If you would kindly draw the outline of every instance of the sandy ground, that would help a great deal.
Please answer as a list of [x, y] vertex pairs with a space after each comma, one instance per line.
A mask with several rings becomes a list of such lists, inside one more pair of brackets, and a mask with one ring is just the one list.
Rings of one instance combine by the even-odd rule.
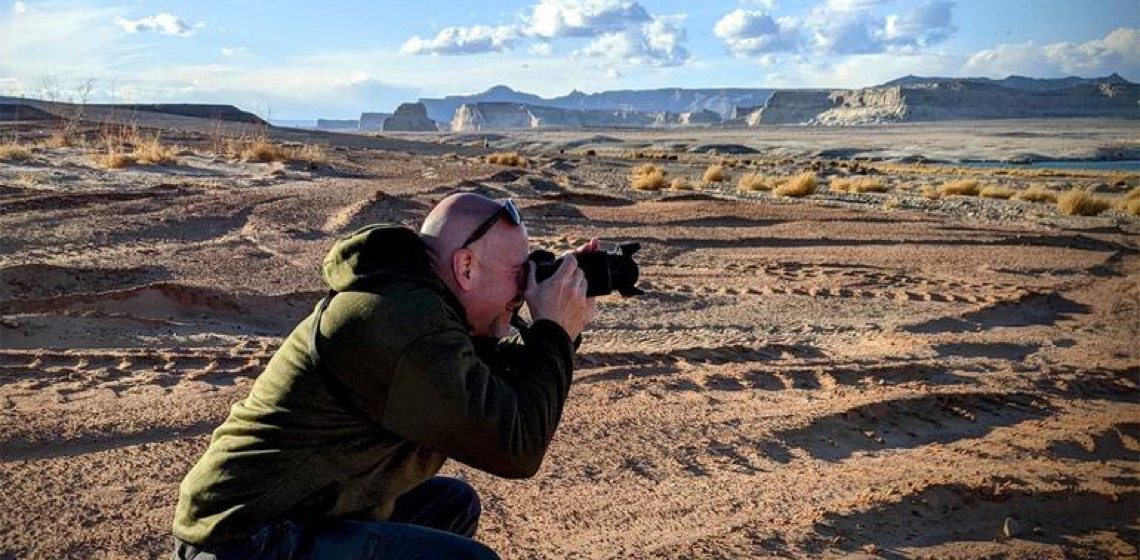
[[[795, 201], [735, 193], [725, 185], [691, 193], [629, 191], [624, 177], [637, 161], [536, 152], [528, 169], [493, 166], [460, 155], [418, 155], [348, 146], [334, 151], [321, 170], [186, 154], [177, 166], [95, 170], [77, 149], [40, 150], [32, 161], [0, 165], [0, 558], [156, 558], [166, 555], [177, 484], [206, 446], [210, 432], [245, 393], [282, 338], [321, 296], [317, 265], [335, 236], [376, 220], [416, 224], [437, 199], [460, 188], [513, 198], [522, 205], [534, 245], [560, 251], [590, 237], [643, 243], [643, 298], [606, 298], [583, 347], [563, 422], [541, 472], [532, 480], [507, 482], [451, 463], [444, 472], [470, 479], [482, 494], [485, 513], [478, 537], [508, 558], [758, 558], [762, 557], [939, 558], [1136, 558], [1140, 525], [1140, 256], [1137, 219], [1110, 212], [1095, 218], [1061, 217], [1051, 205], [974, 199], [927, 201], [917, 191], [931, 176], [885, 176], [893, 191], [874, 195], [821, 194]], [[1043, 181], [1122, 191], [1138, 178], [1056, 176]], [[671, 162], [670, 173], [698, 175], [704, 163]], [[995, 175], [991, 180], [1022, 186], [1031, 179]], [[951, 147], [970, 143], [964, 135], [938, 140]], [[1026, 139], [1022, 151], [1049, 151]], [[496, 140], [525, 144], [524, 136]]]

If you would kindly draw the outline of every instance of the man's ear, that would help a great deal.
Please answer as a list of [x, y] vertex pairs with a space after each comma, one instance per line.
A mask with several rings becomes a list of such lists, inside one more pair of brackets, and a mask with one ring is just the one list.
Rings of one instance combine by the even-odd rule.
[[457, 286], [464, 291], [470, 290], [474, 282], [473, 279], [475, 275], [475, 261], [473, 253], [469, 250], [465, 249], [459, 249], [452, 255], [452, 270]]

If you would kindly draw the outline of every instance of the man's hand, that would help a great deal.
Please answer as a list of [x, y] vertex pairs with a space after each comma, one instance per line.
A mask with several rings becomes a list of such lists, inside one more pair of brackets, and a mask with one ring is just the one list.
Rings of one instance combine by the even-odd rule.
[[[524, 292], [524, 297], [534, 321], [545, 319], [552, 320], [563, 328], [573, 341], [594, 317], [594, 299], [586, 297], [587, 282], [583, 272], [579, 269], [576, 258], [571, 254], [566, 254], [556, 272], [541, 283], [536, 282], [534, 262], [529, 263], [527, 288]], [[593, 244], [596, 250], [596, 239], [582, 247], [585, 248]]]

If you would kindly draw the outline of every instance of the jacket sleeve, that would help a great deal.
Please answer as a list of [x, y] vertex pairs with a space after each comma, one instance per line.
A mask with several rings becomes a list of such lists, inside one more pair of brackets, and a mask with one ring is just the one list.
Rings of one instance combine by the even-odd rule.
[[478, 356], [471, 338], [461, 330], [452, 329], [429, 333], [414, 341], [403, 350], [393, 372], [381, 421], [386, 429], [466, 464], [498, 476], [513, 478], [531, 477], [537, 472], [559, 422], [570, 386], [573, 364], [573, 345], [563, 329], [551, 321], [539, 321], [533, 326], [525, 344], [515, 350], [511, 365], [512, 375], [498, 375]]

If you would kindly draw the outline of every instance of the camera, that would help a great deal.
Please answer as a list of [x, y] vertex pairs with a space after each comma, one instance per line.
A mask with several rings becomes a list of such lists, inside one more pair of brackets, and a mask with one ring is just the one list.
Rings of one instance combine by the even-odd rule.
[[[587, 297], [607, 295], [615, 291], [626, 297], [642, 295], [643, 291], [635, 286], [639, 277], [639, 267], [632, 257], [641, 247], [640, 242], [620, 244], [613, 252], [598, 251], [575, 254], [578, 266], [583, 272], [587, 281]], [[538, 282], [545, 280], [557, 271], [563, 260], [547, 250], [534, 250], [527, 259], [535, 263], [535, 277]]]

